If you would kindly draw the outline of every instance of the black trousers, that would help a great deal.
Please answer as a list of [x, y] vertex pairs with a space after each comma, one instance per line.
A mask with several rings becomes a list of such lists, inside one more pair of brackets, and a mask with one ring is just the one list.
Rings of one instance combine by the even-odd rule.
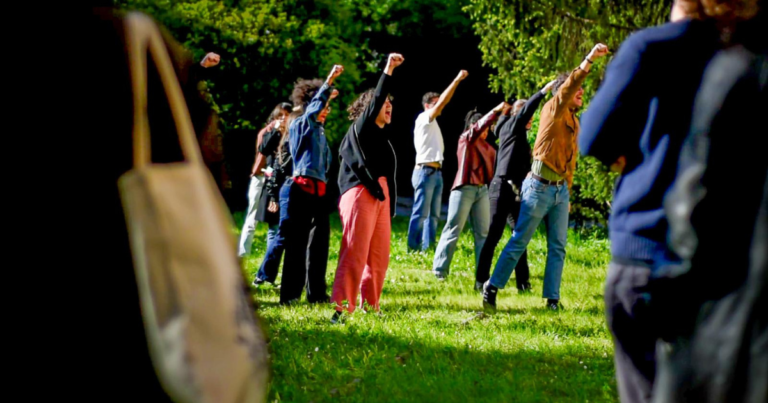
[[606, 315], [609, 328], [613, 337], [615, 348], [614, 356], [620, 401], [624, 403], [650, 403], [656, 371], [656, 348], [659, 338], [656, 329], [661, 318], [650, 313], [648, 306], [650, 296], [647, 292], [651, 270], [648, 265], [641, 262], [624, 261], [620, 262], [612, 261], [609, 267], [605, 290]]
[[280, 304], [289, 303], [301, 299], [302, 289], [306, 286], [308, 303], [327, 302], [329, 298], [326, 292], [327, 286], [325, 279], [329, 249], [329, 238], [330, 234], [329, 219], [326, 196], [321, 197], [305, 192], [289, 178], [281, 190], [279, 236], [284, 246], [284, 263], [280, 296]]
[[[509, 225], [510, 229], [514, 231], [515, 224], [520, 211], [520, 202], [515, 200], [515, 195], [509, 182], [499, 177], [494, 177], [489, 187], [489, 194], [491, 217], [491, 222], [487, 238], [480, 255], [478, 266], [476, 272], [476, 281], [483, 283], [489, 280], [491, 266], [495, 250], [503, 233], [505, 225]], [[530, 289], [529, 270], [526, 250], [521, 257], [515, 269], [515, 278], [518, 289]]]

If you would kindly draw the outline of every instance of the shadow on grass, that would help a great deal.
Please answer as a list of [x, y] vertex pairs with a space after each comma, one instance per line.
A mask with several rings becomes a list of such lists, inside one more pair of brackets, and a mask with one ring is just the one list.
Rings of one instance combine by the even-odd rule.
[[470, 344], [457, 347], [437, 344], [429, 344], [372, 332], [367, 329], [338, 325], [327, 325], [293, 334], [278, 334], [271, 343], [273, 354], [273, 378], [269, 401], [314, 402], [552, 402], [616, 401], [611, 359], [583, 349], [567, 347], [554, 350], [538, 351], [533, 348], [514, 352], [473, 350]]

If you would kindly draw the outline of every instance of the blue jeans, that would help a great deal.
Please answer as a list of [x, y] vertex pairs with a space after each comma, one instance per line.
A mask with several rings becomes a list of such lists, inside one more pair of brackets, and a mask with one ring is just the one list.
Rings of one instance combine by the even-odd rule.
[[413, 209], [409, 225], [407, 245], [409, 250], [427, 250], [435, 241], [437, 227], [441, 211], [443, 184], [442, 174], [440, 170], [432, 167], [424, 166], [414, 170], [412, 177], [412, 184], [415, 191]]
[[471, 223], [473, 229], [476, 265], [479, 258], [489, 231], [490, 221], [490, 206], [488, 190], [487, 186], [466, 185], [452, 191], [450, 195], [447, 221], [440, 238], [436, 251], [433, 264], [433, 271], [447, 275], [450, 271], [450, 264], [457, 245], [458, 239], [463, 229], [467, 219], [471, 214]]
[[267, 251], [264, 259], [256, 276], [258, 279], [273, 283], [276, 281], [279, 265], [283, 255], [283, 239], [278, 240], [278, 236], [279, 224], [269, 226], [267, 237]]
[[501, 253], [490, 280], [490, 284], [501, 289], [505, 286], [523, 253], [540, 223], [544, 219], [547, 232], [547, 256], [544, 279], [543, 297], [550, 299], [560, 299], [559, 293], [567, 240], [569, 191], [567, 185], [548, 185], [532, 178], [527, 178], [523, 183], [521, 209], [513, 234]]

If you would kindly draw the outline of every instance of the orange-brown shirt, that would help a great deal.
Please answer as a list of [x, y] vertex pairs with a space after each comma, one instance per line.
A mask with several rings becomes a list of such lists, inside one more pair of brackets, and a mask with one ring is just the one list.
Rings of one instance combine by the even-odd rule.
[[575, 115], [575, 111], [569, 108], [571, 101], [580, 88], [588, 73], [578, 68], [572, 72], [568, 78], [561, 86], [557, 94], [545, 104], [540, 115], [540, 123], [533, 151], [533, 157], [567, 180], [569, 189], [572, 185], [574, 172], [576, 168], [576, 162], [578, 155], [578, 147], [577, 140], [580, 129], [579, 122]]

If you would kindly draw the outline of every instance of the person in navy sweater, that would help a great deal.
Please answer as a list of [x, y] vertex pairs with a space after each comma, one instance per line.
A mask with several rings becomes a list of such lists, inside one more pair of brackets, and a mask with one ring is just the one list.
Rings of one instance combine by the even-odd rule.
[[[579, 147], [584, 155], [592, 155], [621, 174], [615, 192], [609, 225], [612, 257], [607, 278], [605, 294], [607, 320], [615, 342], [615, 359], [619, 393], [622, 402], [650, 402], [656, 370], [656, 344], [660, 330], [665, 324], [658, 321], [645, 308], [653, 296], [648, 291], [649, 281], [653, 280], [654, 268], [678, 258], [667, 248], [666, 239], [668, 228], [663, 206], [663, 198], [675, 178], [679, 153], [690, 126], [693, 102], [706, 65], [720, 46], [719, 33], [711, 21], [685, 19], [642, 30], [633, 34], [624, 42], [607, 68], [603, 83], [583, 116]], [[674, 12], [681, 12], [681, 1], [677, 0]]]

